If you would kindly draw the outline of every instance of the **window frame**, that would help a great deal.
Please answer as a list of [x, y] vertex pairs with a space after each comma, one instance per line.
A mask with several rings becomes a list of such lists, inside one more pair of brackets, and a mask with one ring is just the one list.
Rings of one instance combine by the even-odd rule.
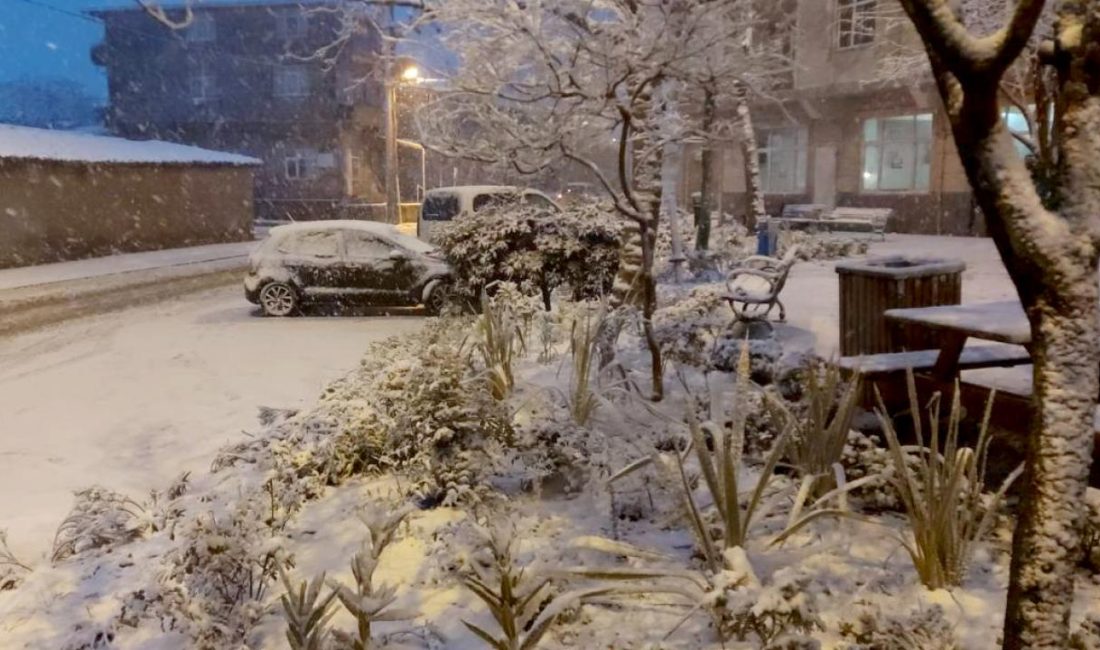
[[[756, 129], [757, 147], [757, 157], [760, 174], [761, 191], [765, 194], [782, 195], [795, 195], [804, 194], [807, 190], [809, 138], [807, 126], [801, 125], [766, 127]], [[794, 181], [792, 189], [777, 190], [772, 187], [772, 172], [775, 153], [780, 151], [787, 152], [792, 150], [772, 145], [772, 137], [776, 134], [793, 132], [795, 145], [793, 149], [794, 169], [792, 169]], [[766, 163], [760, 160], [765, 157]]]
[[[283, 157], [284, 173], [285, 180], [294, 181], [307, 181], [316, 178], [317, 174], [316, 155], [310, 152], [302, 151], [296, 151]], [[290, 173], [292, 162], [295, 170], [293, 175]]]
[[275, 15], [276, 23], [276, 33], [279, 38], [283, 40], [293, 40], [305, 38], [308, 34], [309, 26], [309, 15], [300, 9], [291, 8], [280, 11]]
[[[273, 93], [275, 97], [285, 99], [299, 99], [309, 96], [311, 88], [311, 81], [308, 67], [300, 64], [284, 65], [276, 66], [273, 73]], [[287, 92], [286, 75], [293, 73], [301, 80], [296, 85], [296, 92]]]
[[[188, 81], [188, 89], [192, 102], [197, 105], [206, 103], [217, 98], [218, 94], [216, 81], [216, 77], [204, 61], [191, 69]], [[201, 93], [196, 93], [196, 85], [201, 91]]]
[[[932, 185], [934, 157], [933, 152], [936, 141], [935, 126], [935, 113], [929, 112], [867, 116], [860, 120], [861, 159], [860, 194], [929, 194], [932, 190]], [[911, 148], [913, 164], [908, 187], [896, 189], [882, 189], [883, 167], [885, 162], [883, 154], [885, 146], [889, 144], [908, 144]], [[894, 139], [888, 140], [883, 137], [883, 123], [888, 120], [896, 120], [910, 117], [913, 126], [912, 139], [907, 141]], [[875, 178], [875, 187], [871, 188], [867, 187], [868, 151], [871, 147], [877, 150], [877, 172]], [[919, 158], [922, 144], [926, 146], [928, 158], [927, 186], [922, 187], [918, 185], [919, 171], [922, 164]], [[929, 116], [929, 128], [926, 140], [919, 132], [918, 125], [922, 116]], [[872, 121], [878, 122], [876, 129], [876, 140], [869, 141], [867, 137], [867, 124]]]
[[[844, 51], [853, 50], [868, 47], [876, 42], [878, 23], [877, 18], [878, 0], [835, 0], [836, 15], [834, 45], [837, 50]], [[846, 21], [841, 14], [847, 10], [851, 12], [851, 18]], [[869, 32], [863, 33], [864, 20], [869, 27]], [[849, 22], [849, 27], [845, 31], [844, 22]], [[844, 41], [847, 36], [847, 45]]]
[[195, 14], [185, 33], [185, 40], [190, 43], [211, 43], [216, 41], [217, 35], [216, 21], [211, 13], [203, 12]]

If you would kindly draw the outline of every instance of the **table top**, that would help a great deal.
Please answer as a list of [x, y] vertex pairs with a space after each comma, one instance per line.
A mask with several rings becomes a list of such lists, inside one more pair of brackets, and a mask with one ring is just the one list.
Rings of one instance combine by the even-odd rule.
[[1030, 345], [1031, 337], [1030, 326], [1021, 304], [1017, 301], [980, 303], [931, 307], [892, 309], [885, 311], [884, 316], [891, 321], [917, 324], [934, 329], [957, 332], [973, 338], [1022, 345]]

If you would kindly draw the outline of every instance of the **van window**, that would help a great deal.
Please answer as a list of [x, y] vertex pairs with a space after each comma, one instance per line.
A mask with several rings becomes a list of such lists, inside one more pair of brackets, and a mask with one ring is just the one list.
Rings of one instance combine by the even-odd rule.
[[422, 205], [421, 218], [424, 221], [451, 221], [459, 214], [459, 202], [457, 196], [444, 194], [426, 197]]
[[514, 203], [518, 203], [519, 197], [511, 193], [494, 193], [492, 194], [480, 194], [475, 197], [472, 204], [473, 211], [477, 212], [486, 207], [499, 207], [509, 205]]
[[523, 203], [525, 206], [529, 206], [553, 212], [558, 212], [558, 207], [551, 201], [542, 195], [533, 193], [528, 193], [523, 196]]

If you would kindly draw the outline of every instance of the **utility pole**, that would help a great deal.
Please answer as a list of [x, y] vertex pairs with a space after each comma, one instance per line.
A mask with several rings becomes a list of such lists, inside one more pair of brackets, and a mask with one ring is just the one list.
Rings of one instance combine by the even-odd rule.
[[393, 67], [391, 62], [387, 59], [385, 74], [386, 74], [384, 100], [385, 138], [385, 163], [386, 222], [392, 224], [398, 224], [400, 220], [399, 208], [400, 194], [398, 167], [397, 119], [396, 98], [397, 85], [393, 75]]

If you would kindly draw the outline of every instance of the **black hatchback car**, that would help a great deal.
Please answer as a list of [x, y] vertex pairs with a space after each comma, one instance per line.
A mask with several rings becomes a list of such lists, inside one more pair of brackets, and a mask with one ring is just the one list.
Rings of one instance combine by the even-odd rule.
[[304, 303], [325, 300], [408, 306], [422, 304], [431, 313], [438, 313], [447, 300], [450, 283], [450, 270], [435, 247], [381, 223], [349, 220], [292, 223], [272, 228], [268, 238], [250, 258], [250, 270], [244, 281], [246, 297], [270, 316], [294, 315]]

